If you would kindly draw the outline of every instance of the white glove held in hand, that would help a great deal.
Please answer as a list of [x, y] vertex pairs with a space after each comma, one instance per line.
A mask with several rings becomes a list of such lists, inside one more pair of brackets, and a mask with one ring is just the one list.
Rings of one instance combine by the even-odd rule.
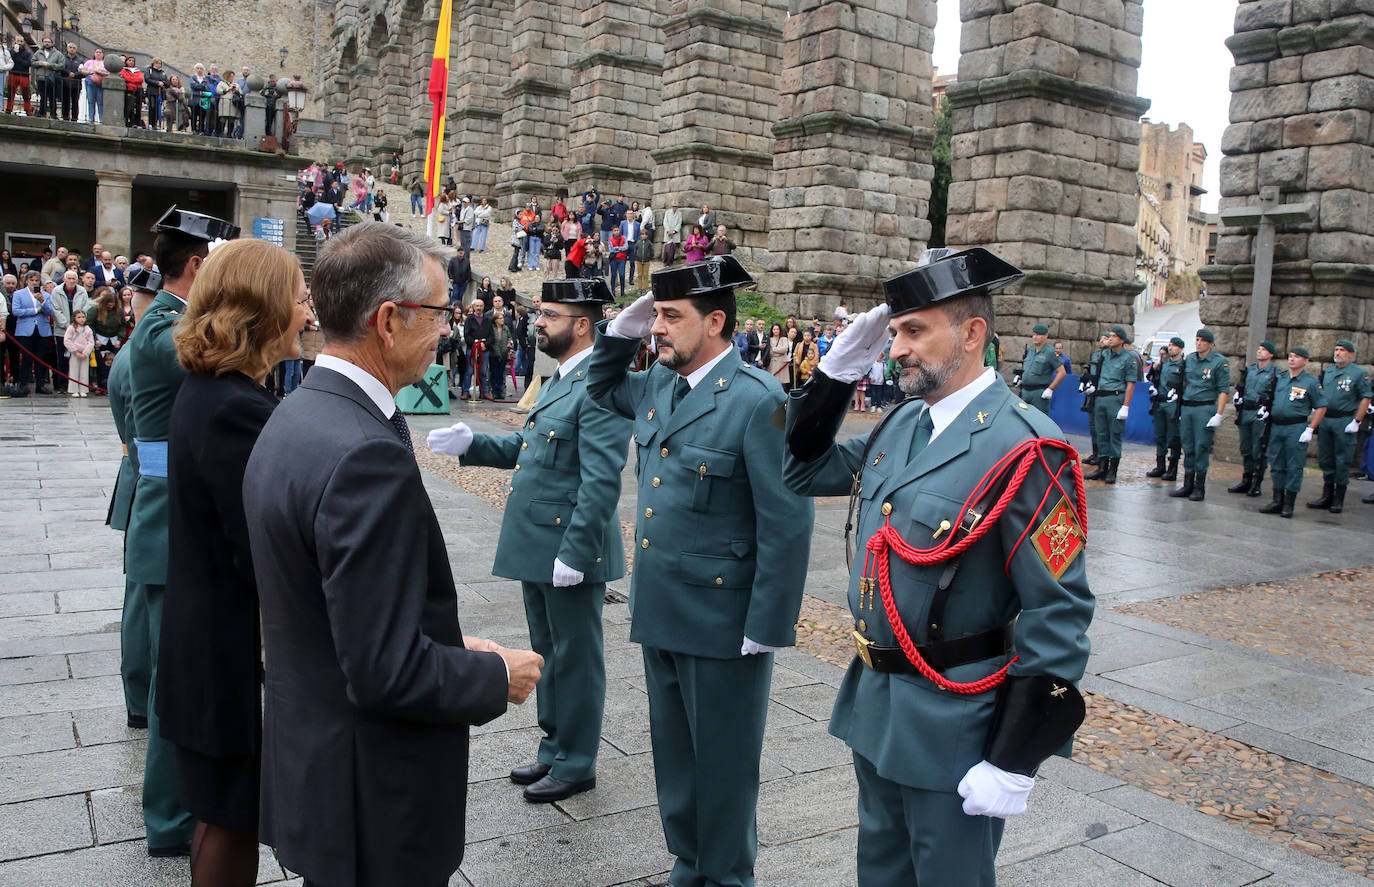
[[1233, 404], [1238, 407], [1242, 405], [1245, 401], [1244, 396], [1240, 393], [1238, 391], [1233, 400]]
[[1309, 426], [1305, 427], [1299, 438], [1299, 442], [1305, 444], [1310, 442], [1313, 436], [1313, 429]]
[[1345, 433], [1353, 434], [1358, 433], [1360, 425], [1360, 420], [1352, 420], [1344, 429]]
[[1022, 387], [1022, 377], [1020, 373], [1018, 373], [1013, 376], [1012, 381], [1012, 387]]
[[585, 577], [583, 572], [571, 568], [556, 557], [553, 565], [552, 580], [553, 587], [561, 588], [574, 586], [583, 582]]
[[1219, 413], [1210, 418], [1206, 425], [1207, 428], [1216, 428], [1220, 426], [1222, 422], [1222, 415]]
[[1264, 421], [1268, 419], [1270, 415], [1269, 410], [1262, 405], [1257, 408], [1256, 415], [1258, 421]]
[[1121, 420], [1127, 419], [1129, 411], [1129, 407], [1130, 406], [1123, 404], [1118, 411], [1116, 415], [1116, 419]]
[[984, 815], [1003, 819], [1023, 813], [1026, 808], [1026, 800], [1034, 784], [1034, 779], [1024, 775], [1006, 772], [986, 761], [981, 761], [970, 769], [957, 786], [958, 793], [964, 798], [963, 811], [970, 816]]
[[741, 655], [749, 655], [765, 653], [774, 653], [779, 652], [781, 648], [758, 643], [750, 639], [747, 636], [743, 638], [741, 650]]
[[1053, 390], [1047, 387], [1042, 393], [1041, 397], [1045, 400], [1050, 400], [1053, 396]]
[[1084, 389], [1084, 394], [1091, 395], [1095, 393], [1097, 389], [1092, 383], [1087, 383]]
[[1157, 387], [1152, 384], [1149, 389], [1149, 393], [1151, 397], [1157, 396], [1158, 392]]
[[1167, 400], [1172, 403], [1177, 401], [1179, 396], [1176, 389], [1170, 389], [1169, 394]]
[[460, 422], [448, 428], [436, 429], [428, 433], [427, 440], [428, 445], [433, 453], [462, 457], [467, 452], [473, 440], [473, 432], [466, 424]]
[[834, 340], [826, 354], [820, 360], [817, 368], [828, 377], [840, 382], [856, 382], [867, 374], [875, 361], [880, 357], [889, 338], [888, 325], [890, 309], [886, 302], [858, 315]]
[[654, 297], [652, 293], [647, 293], [639, 298], [613, 319], [607, 328], [607, 333], [613, 337], [638, 340], [649, 334], [656, 316], [654, 308]]

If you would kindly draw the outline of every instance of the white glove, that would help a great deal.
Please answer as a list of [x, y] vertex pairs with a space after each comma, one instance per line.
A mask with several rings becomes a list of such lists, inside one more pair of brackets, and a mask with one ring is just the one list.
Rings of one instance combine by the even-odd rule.
[[1256, 417], [1258, 421], [1264, 421], [1268, 419], [1270, 415], [1269, 409], [1262, 405], [1257, 408]]
[[888, 322], [890, 307], [885, 302], [860, 314], [835, 338], [825, 356], [820, 359], [817, 368], [828, 377], [840, 382], [855, 382], [864, 377], [881, 354], [889, 339]]
[[1026, 808], [1026, 799], [1034, 785], [1034, 779], [1024, 775], [1006, 772], [984, 760], [970, 768], [957, 787], [958, 794], [964, 798], [963, 809], [964, 813], [971, 816], [981, 815], [1005, 819], [1023, 813]]
[[1084, 394], [1091, 395], [1097, 391], [1095, 385], [1088, 383], [1084, 390]]
[[229, 242], [222, 238], [216, 238], [207, 244], [207, 254], [219, 246]]
[[1016, 373], [1013, 377], [1012, 382], [1012, 387], [1021, 387], [1022, 383], [1022, 377], [1020, 373]]
[[1304, 429], [1299, 438], [1299, 442], [1305, 444], [1310, 442], [1313, 436], [1313, 431], [1311, 427], [1307, 425]]
[[1238, 391], [1233, 399], [1233, 404], [1238, 407], [1244, 403], [1244, 396]]
[[782, 648], [757, 643], [746, 636], [743, 639], [741, 650], [741, 655], [751, 655], [763, 653], [774, 653], [779, 652]]
[[1123, 404], [1118, 411], [1116, 415], [1116, 420], [1126, 420], [1129, 412], [1129, 407], [1130, 406]]
[[1206, 428], [1218, 428], [1222, 422], [1222, 415], [1218, 413], [1213, 416], [1206, 424]]
[[473, 432], [466, 424], [460, 422], [448, 428], [436, 429], [428, 433], [427, 440], [428, 445], [433, 453], [462, 457], [467, 452], [473, 440]]
[[1078, 391], [1081, 393], [1085, 393], [1088, 386], [1088, 383], [1085, 381], [1080, 381], [1078, 385]]
[[1170, 389], [1167, 400], [1172, 403], [1177, 401], [1179, 396], [1177, 389]]
[[568, 566], [556, 557], [554, 561], [552, 575], [552, 583], [554, 587], [561, 588], [574, 586], [582, 583], [585, 577], [584, 573]]
[[1047, 387], [1042, 393], [1041, 397], [1045, 400], [1050, 400], [1053, 396], [1053, 390]]
[[1152, 384], [1149, 389], [1149, 393], [1151, 397], [1156, 397], [1158, 393], [1157, 387]]
[[1345, 433], [1353, 434], [1358, 433], [1360, 425], [1360, 421], [1356, 419], [1353, 419], [1344, 429]]
[[649, 334], [655, 319], [654, 298], [653, 293], [646, 293], [618, 314], [607, 327], [607, 333], [613, 337], [638, 340]]

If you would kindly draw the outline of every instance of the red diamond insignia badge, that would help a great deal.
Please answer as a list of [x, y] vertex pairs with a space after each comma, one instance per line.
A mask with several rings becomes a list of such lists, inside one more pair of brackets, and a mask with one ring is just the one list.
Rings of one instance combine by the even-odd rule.
[[1085, 546], [1086, 538], [1079, 525], [1073, 510], [1062, 496], [1058, 503], [1030, 538], [1039, 557], [1056, 580], [1060, 579]]

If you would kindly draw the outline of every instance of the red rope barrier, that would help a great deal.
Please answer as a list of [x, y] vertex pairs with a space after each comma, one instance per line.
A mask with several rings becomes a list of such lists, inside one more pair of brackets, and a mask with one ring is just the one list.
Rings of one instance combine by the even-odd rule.
[[972, 530], [956, 542], [954, 531], [932, 548], [918, 549], [908, 544], [892, 526], [890, 513], [884, 524], [867, 543], [864, 579], [871, 583], [870, 564], [875, 568], [886, 615], [901, 649], [919, 673], [943, 689], [960, 694], [979, 694], [1003, 684], [1009, 668], [1019, 657], [1014, 657], [995, 673], [973, 682], [957, 682], [947, 679], [928, 664], [912, 640], [896, 607], [890, 581], [890, 552], [895, 551], [905, 562], [919, 566], [931, 566], [949, 561], [960, 555], [989, 532], [1010, 505], [1031, 470], [1038, 464], [1043, 465], [1051, 479], [1051, 489], [1057, 488], [1068, 497], [1059, 479], [1060, 470], [1051, 470], [1044, 454], [1045, 447], [1060, 449], [1071, 455], [1065, 465], [1071, 465], [1075, 484], [1074, 510], [1086, 538], [1087, 520], [1084, 482], [1076, 450], [1066, 442], [1052, 439], [1033, 439], [1023, 443], [1004, 456], [983, 477], [966, 500], [960, 511], [961, 518], [1015, 465], [1014, 471], [1002, 496]]
[[[14, 344], [18, 349], [26, 354], [35, 362], [48, 369], [54, 374], [98, 393], [107, 394], [107, 389], [81, 382], [62, 372], [41, 359], [18, 341], [18, 337], [13, 335], [7, 335], [7, 341]], [[56, 342], [54, 337], [54, 348]]]

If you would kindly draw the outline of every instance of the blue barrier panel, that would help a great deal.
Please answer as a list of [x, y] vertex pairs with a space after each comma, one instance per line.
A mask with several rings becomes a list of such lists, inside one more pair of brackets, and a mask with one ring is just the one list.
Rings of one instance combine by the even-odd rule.
[[[1079, 375], [1069, 374], [1059, 385], [1051, 402], [1050, 416], [1066, 434], [1088, 436], [1088, 414], [1081, 409], [1084, 401], [1084, 395], [1078, 392]], [[1123, 435], [1123, 441], [1148, 445], [1154, 442], [1152, 418], [1149, 414], [1149, 383], [1143, 381], [1137, 385]]]

